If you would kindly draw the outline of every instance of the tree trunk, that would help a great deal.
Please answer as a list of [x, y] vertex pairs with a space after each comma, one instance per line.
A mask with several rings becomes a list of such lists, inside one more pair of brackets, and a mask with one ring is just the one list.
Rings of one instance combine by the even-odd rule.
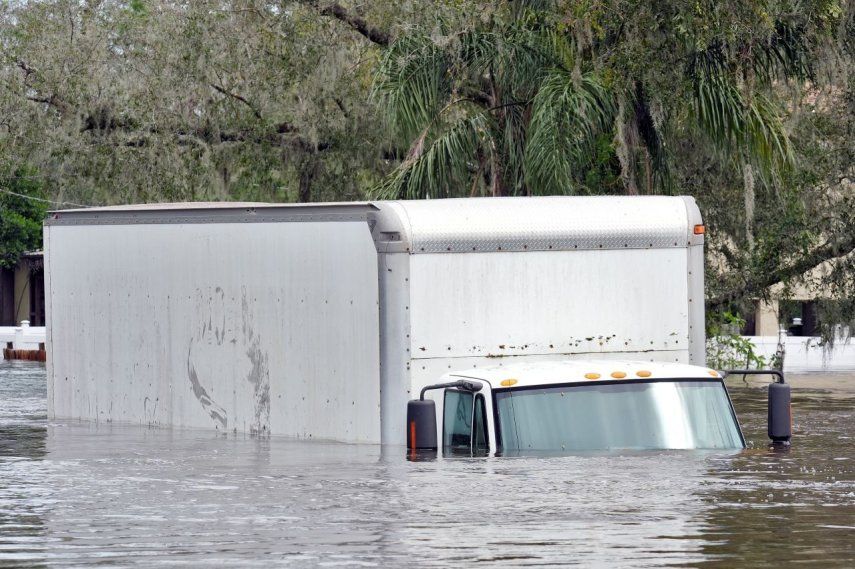
[[312, 183], [317, 175], [319, 167], [317, 157], [313, 154], [303, 160], [300, 171], [298, 197], [298, 201], [302, 203], [312, 202]]
[[635, 149], [637, 145], [638, 135], [637, 127], [633, 115], [628, 115], [624, 99], [620, 99], [616, 124], [616, 152], [621, 168], [621, 176], [626, 195], [638, 195], [638, 188], [636, 180], [636, 172]]
[[644, 170], [646, 186], [646, 195], [653, 195], [653, 188], [652, 169], [651, 156], [649, 151], [645, 146], [644, 151]]
[[490, 183], [491, 195], [494, 197], [499, 197], [507, 195], [502, 174], [502, 168], [495, 141], [491, 139], [490, 166]]
[[494, 158], [491, 165], [491, 195], [494, 197], [500, 197], [506, 195], [502, 181], [500, 167], [497, 160]]
[[747, 163], [743, 165], [743, 180], [744, 200], [745, 222], [745, 237], [749, 252], [753, 253], [754, 249], [754, 236], [753, 232], [755, 204], [755, 181], [752, 166]]

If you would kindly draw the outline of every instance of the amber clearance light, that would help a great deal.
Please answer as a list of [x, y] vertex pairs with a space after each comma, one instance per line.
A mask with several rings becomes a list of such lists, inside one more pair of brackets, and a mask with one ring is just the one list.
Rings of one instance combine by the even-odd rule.
[[696, 235], [704, 235], [705, 233], [705, 226], [701, 224], [699, 224], [694, 226], [693, 233]]

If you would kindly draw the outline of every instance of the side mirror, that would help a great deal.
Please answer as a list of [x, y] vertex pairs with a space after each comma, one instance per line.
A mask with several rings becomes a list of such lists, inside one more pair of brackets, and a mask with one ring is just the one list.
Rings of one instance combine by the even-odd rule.
[[436, 406], [433, 400], [425, 400], [425, 392], [435, 389], [454, 388], [474, 392], [481, 391], [482, 385], [473, 381], [459, 380], [453, 382], [429, 385], [422, 388], [419, 400], [409, 400], [407, 407], [407, 422], [406, 426], [407, 440], [407, 447], [409, 451], [420, 450], [429, 450], [434, 451], [438, 450], [437, 437]]
[[777, 446], [789, 446], [792, 436], [791, 388], [785, 381], [783, 372], [779, 370], [729, 370], [724, 372], [725, 377], [729, 375], [772, 375], [777, 377], [777, 381], [770, 384], [768, 388], [768, 400], [767, 433], [773, 444]]
[[407, 407], [407, 450], [431, 450], [435, 451], [438, 449], [437, 438], [436, 406], [434, 401], [429, 399], [409, 400]]
[[789, 445], [792, 435], [791, 386], [782, 382], [771, 383], [768, 388], [768, 428], [767, 432], [774, 445]]

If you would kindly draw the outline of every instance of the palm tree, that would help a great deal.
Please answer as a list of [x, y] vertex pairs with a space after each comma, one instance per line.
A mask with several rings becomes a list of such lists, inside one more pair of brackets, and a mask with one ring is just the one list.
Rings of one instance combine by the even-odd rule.
[[[401, 37], [386, 49], [376, 71], [374, 96], [379, 100], [396, 139], [408, 147], [405, 158], [377, 192], [382, 197], [417, 198], [480, 195], [671, 192], [669, 149], [686, 136], [705, 137], [721, 156], [746, 172], [746, 178], [768, 180], [793, 160], [780, 109], [768, 93], [777, 78], [809, 77], [808, 46], [800, 27], [779, 22], [773, 34], [748, 45], [733, 46], [718, 40], [699, 47], [689, 31], [674, 29], [671, 40], [685, 52], [678, 79], [685, 93], [666, 104], [652, 97], [643, 77], [620, 77], [601, 56], [621, 41], [621, 26], [597, 39], [587, 39], [575, 28], [571, 29], [549, 3], [503, 2], [501, 12], [458, 31], [442, 21], [434, 31], [421, 30]], [[617, 183], [602, 184], [603, 177], [590, 174], [605, 169]]]

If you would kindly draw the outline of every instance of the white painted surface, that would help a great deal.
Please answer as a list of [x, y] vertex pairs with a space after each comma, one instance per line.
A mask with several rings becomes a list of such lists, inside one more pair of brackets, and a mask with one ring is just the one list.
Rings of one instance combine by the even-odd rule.
[[73, 226], [47, 226], [48, 310], [51, 331], [49, 359], [49, 415], [58, 417], [266, 432], [306, 438], [380, 442], [379, 377], [376, 253], [365, 222], [302, 222], [298, 223], [162, 224]]
[[410, 301], [410, 255], [403, 253], [386, 254], [381, 252], [378, 257], [380, 340], [380, 365], [382, 443], [401, 445], [405, 439], [406, 403], [411, 397], [411, 380]]
[[[832, 346], [824, 345], [819, 337], [806, 337], [784, 336], [785, 346], [784, 371], [797, 373], [808, 372], [830, 372], [855, 370], [855, 340], [840, 338]], [[778, 336], [746, 336], [754, 344], [757, 354], [766, 357], [767, 361], [776, 353], [778, 346]]]
[[46, 343], [46, 327], [31, 327], [25, 320], [18, 326], [0, 326], [0, 343], [4, 349], [8, 341], [13, 343], [13, 349], [17, 349], [34, 350], [38, 349], [40, 343]]
[[660, 351], [675, 352], [675, 358], [687, 362], [689, 346], [686, 249], [669, 249], [537, 252], [521, 253], [476, 253], [460, 255], [415, 255], [411, 257], [412, 354], [414, 359], [541, 354], [564, 354]]
[[[687, 271], [686, 275], [688, 291], [689, 360], [692, 364], [702, 366], [706, 364], [706, 340], [704, 270], [704, 254], [703, 245], [691, 245], [687, 249]], [[698, 220], [700, 224], [700, 218], [698, 213]]]

